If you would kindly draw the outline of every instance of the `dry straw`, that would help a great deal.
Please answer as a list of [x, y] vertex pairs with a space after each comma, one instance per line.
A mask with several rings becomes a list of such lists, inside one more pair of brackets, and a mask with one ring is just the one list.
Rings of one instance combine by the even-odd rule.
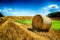
[[35, 15], [32, 20], [32, 27], [35, 29], [44, 31], [48, 31], [50, 29], [51, 25], [51, 19], [45, 16], [39, 15]]
[[16, 22], [8, 21], [7, 21], [1, 26], [0, 27], [0, 40], [49, 40], [43, 36], [40, 36], [35, 33], [30, 31], [23, 27], [27, 26]]

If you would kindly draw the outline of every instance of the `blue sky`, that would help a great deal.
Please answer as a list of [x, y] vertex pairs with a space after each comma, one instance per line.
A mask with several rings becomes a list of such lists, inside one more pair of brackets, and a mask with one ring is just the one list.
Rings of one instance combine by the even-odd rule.
[[46, 15], [52, 12], [60, 11], [60, 0], [0, 0], [0, 12], [5, 16], [33, 16], [37, 14]]

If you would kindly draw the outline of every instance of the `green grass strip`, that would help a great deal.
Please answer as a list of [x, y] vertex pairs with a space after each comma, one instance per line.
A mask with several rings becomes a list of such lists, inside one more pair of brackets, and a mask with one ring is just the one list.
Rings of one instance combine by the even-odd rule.
[[17, 20], [15, 21], [23, 24], [32, 24], [32, 20]]
[[60, 30], [60, 20], [52, 20], [52, 29], [55, 30]]

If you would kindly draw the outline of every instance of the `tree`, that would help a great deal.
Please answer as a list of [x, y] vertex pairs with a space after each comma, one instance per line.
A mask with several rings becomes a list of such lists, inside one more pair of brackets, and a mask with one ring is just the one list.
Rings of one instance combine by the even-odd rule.
[[51, 17], [60, 17], [60, 12], [52, 12], [54, 13], [50, 13], [46, 16]]
[[0, 13], [0, 17], [3, 17], [2, 13]]

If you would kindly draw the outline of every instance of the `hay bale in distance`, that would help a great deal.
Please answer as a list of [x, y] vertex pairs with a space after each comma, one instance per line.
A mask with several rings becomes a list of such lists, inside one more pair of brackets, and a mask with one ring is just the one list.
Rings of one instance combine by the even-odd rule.
[[48, 17], [40, 15], [35, 15], [32, 20], [32, 27], [35, 29], [43, 31], [48, 31], [50, 29], [51, 25], [51, 19], [48, 18]]

